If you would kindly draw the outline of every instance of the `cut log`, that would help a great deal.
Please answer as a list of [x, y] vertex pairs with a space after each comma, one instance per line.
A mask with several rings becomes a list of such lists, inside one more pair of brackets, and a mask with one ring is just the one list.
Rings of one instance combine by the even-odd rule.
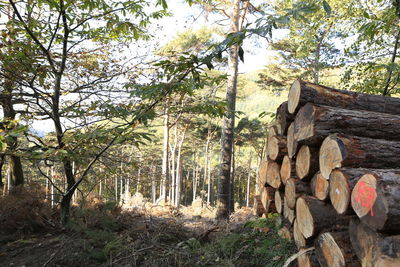
[[280, 135], [285, 135], [287, 134], [287, 130], [290, 124], [291, 123], [292, 123], [295, 117], [294, 114], [289, 113], [287, 108], [288, 106], [288, 101], [284, 102], [278, 107], [276, 114], [276, 124], [279, 136]]
[[287, 148], [286, 137], [282, 136], [272, 136], [268, 141], [267, 149], [267, 153], [269, 158], [270, 159], [277, 162], [282, 162], [283, 158], [287, 153]]
[[318, 263], [317, 258], [314, 252], [315, 251], [311, 251], [304, 254], [303, 254], [297, 258], [297, 262], [299, 267], [319, 267], [322, 266]]
[[260, 164], [259, 169], [258, 186], [261, 188], [265, 187], [267, 182], [267, 176], [268, 160], [262, 160]]
[[372, 170], [366, 174], [363, 175], [357, 182], [351, 194], [351, 204], [355, 212], [360, 219], [372, 229], [377, 231], [391, 233], [400, 233], [400, 172], [399, 168], [394, 170]]
[[275, 198], [275, 189], [271, 187], [264, 187], [261, 196], [261, 201], [263, 205], [265, 212], [264, 210], [265, 215], [269, 215], [267, 214], [271, 212], [276, 212], [275, 203], [274, 196]]
[[282, 183], [285, 185], [287, 180], [290, 178], [295, 178], [296, 176], [296, 170], [294, 161], [291, 160], [288, 156], [289, 155], [285, 155], [283, 159], [280, 172], [281, 178]]
[[360, 263], [352, 249], [350, 242], [348, 230], [342, 232], [327, 232], [319, 235], [315, 242], [315, 253], [319, 262], [321, 266], [334, 267], [358, 266], [362, 267]]
[[288, 208], [294, 209], [296, 204], [296, 200], [299, 196], [311, 194], [311, 189], [309, 184], [302, 181], [298, 179], [293, 178], [289, 178], [291, 179], [288, 179], [285, 187], [285, 197], [287, 204]]
[[281, 181], [280, 174], [280, 166], [278, 163], [269, 160], [267, 164], [268, 164], [267, 168], [266, 177], [266, 183], [274, 188], [279, 189], [282, 183]]
[[291, 123], [288, 129], [287, 134], [287, 150], [289, 158], [292, 159], [295, 155], [297, 152], [297, 142], [296, 142], [294, 133], [295, 133], [294, 127], [294, 123]]
[[400, 162], [399, 158], [400, 150], [400, 142], [394, 141], [389, 141], [381, 139], [372, 139], [368, 138], [333, 134], [325, 138], [320, 149], [319, 161], [321, 174], [328, 180], [332, 170], [336, 168], [347, 167], [351, 167], [355, 168], [359, 167], [372, 168], [395, 168], [400, 167]]
[[296, 214], [298, 221], [298, 225], [299, 229], [305, 238], [309, 238], [316, 235], [320, 233], [321, 230], [337, 229], [341, 229], [348, 224], [350, 217], [346, 216], [339, 216], [331, 205], [315, 198], [310, 196], [302, 196], [297, 199], [296, 206]]
[[256, 216], [261, 217], [264, 213], [265, 215], [265, 210], [263, 205], [261, 201], [261, 196], [259, 195], [255, 195], [254, 197], [253, 210], [253, 214]]
[[274, 198], [275, 200], [275, 205], [277, 213], [281, 214], [283, 211], [283, 193], [281, 191], [277, 190], [276, 189]]
[[374, 231], [363, 223], [358, 220], [352, 220], [350, 223], [349, 230], [350, 240], [354, 251], [361, 262], [362, 266], [369, 267], [377, 266], [382, 267], [394, 267], [400, 266], [400, 235], [386, 237]]
[[289, 224], [293, 224], [295, 217], [295, 213], [294, 209], [292, 209], [288, 207], [286, 198], [284, 198], [283, 211], [284, 218], [285, 218], [291, 223]]
[[320, 172], [317, 172], [314, 176], [311, 181], [311, 191], [313, 196], [322, 201], [324, 201], [328, 199], [329, 193], [329, 181], [322, 176]]
[[296, 158], [296, 172], [297, 176], [301, 179], [308, 180], [312, 178], [319, 169], [319, 156], [318, 158], [319, 150], [316, 148], [310, 147], [306, 145], [303, 145], [298, 152]]
[[277, 126], [275, 125], [271, 125], [270, 127], [269, 125], [268, 132], [268, 140], [272, 137], [278, 135], [278, 133]]
[[365, 110], [383, 113], [398, 115], [400, 110], [400, 99], [398, 98], [389, 97], [359, 93], [351, 91], [340, 90], [327, 87], [299, 80], [296, 80], [292, 85], [289, 92], [288, 101], [288, 112], [292, 114], [296, 113], [302, 106], [308, 103], [312, 103], [349, 109], [361, 110]]
[[[395, 115], [368, 111], [350, 110], [335, 107], [323, 106], [319, 106], [309, 103], [302, 107], [299, 111], [294, 122], [294, 136], [297, 143], [304, 144], [310, 144], [315, 146], [319, 146], [325, 137], [332, 133], [337, 133], [378, 139], [393, 140], [400, 141], [400, 119], [400, 115]], [[400, 109], [398, 113], [400, 114]]]
[[338, 214], [352, 213], [352, 209], [350, 205], [351, 193], [356, 183], [361, 176], [366, 173], [368, 169], [364, 169], [360, 168], [358, 169], [344, 168], [333, 170], [330, 176], [329, 185], [330, 189], [329, 194], [331, 202]]
[[307, 242], [300, 230], [298, 229], [297, 220], [297, 219], [295, 219], [293, 225], [293, 238], [296, 245], [298, 249], [303, 248], [305, 248], [307, 246]]

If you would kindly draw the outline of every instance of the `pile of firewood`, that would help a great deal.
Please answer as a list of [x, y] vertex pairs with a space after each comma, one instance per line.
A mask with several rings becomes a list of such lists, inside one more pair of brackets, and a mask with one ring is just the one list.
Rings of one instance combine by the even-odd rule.
[[260, 192], [255, 201], [255, 210], [259, 215], [274, 212], [281, 214], [282, 228], [280, 233], [288, 238], [292, 238], [300, 250], [314, 246], [315, 249], [297, 258], [299, 266], [400, 266], [400, 98], [387, 97], [334, 89], [298, 80], [290, 88], [288, 100], [279, 106], [274, 124], [270, 127], [266, 155], [260, 166], [258, 184]]

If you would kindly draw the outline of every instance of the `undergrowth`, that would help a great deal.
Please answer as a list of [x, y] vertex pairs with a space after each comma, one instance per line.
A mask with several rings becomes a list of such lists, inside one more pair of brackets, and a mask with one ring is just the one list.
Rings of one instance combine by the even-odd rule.
[[263, 218], [247, 222], [240, 231], [233, 233], [229, 233], [219, 236], [213, 242], [208, 243], [201, 247], [194, 247], [195, 253], [199, 255], [196, 265], [201, 266], [268, 266], [272, 267], [277, 266], [282, 266], [288, 257], [295, 252], [295, 247], [292, 242], [283, 239], [278, 236], [274, 218], [267, 219]]

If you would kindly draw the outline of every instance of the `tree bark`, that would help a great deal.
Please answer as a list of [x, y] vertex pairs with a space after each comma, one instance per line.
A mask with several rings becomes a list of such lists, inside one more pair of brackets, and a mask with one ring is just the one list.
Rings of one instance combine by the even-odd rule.
[[309, 103], [300, 109], [294, 122], [295, 142], [302, 144], [307, 144], [315, 146], [319, 146], [325, 137], [332, 133], [338, 133], [378, 139], [395, 140], [400, 140], [400, 127], [397, 126], [400, 124], [400, 115], [387, 114], [369, 111], [351, 110], [336, 107], [320, 106]]
[[278, 107], [276, 114], [276, 122], [277, 134], [282, 135], [286, 135], [289, 126], [293, 121], [295, 117], [294, 115], [288, 112], [288, 101], [284, 102]]
[[373, 230], [390, 233], [399, 233], [400, 229], [400, 210], [399, 203], [400, 199], [399, 195], [400, 189], [400, 169], [393, 170], [373, 170], [369, 171], [360, 178], [355, 185], [351, 195], [351, 204], [358, 217]]
[[321, 105], [333, 106], [347, 109], [364, 110], [398, 115], [400, 108], [400, 99], [382, 96], [359, 93], [351, 91], [340, 90], [327, 87], [299, 80], [297, 80], [292, 85], [289, 92], [288, 101], [288, 109], [289, 113], [294, 114], [303, 106], [309, 102]]
[[361, 137], [332, 134], [325, 138], [320, 149], [319, 161], [321, 174], [327, 179], [329, 179], [331, 171], [336, 168], [347, 167], [358, 168], [356, 167], [375, 168], [393, 168], [400, 167], [400, 162], [398, 156], [400, 153], [400, 142], [394, 141], [389, 141], [381, 139], [373, 139]]

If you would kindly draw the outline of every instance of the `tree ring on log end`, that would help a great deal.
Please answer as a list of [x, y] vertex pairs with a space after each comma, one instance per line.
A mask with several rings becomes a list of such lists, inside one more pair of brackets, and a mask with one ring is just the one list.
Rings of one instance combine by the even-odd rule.
[[312, 216], [308, 206], [305, 200], [301, 197], [297, 199], [296, 206], [296, 210], [297, 222], [299, 229], [305, 238], [308, 238], [312, 236], [314, 231], [314, 220]]
[[279, 141], [277, 137], [276, 136], [272, 136], [268, 141], [268, 155], [272, 160], [276, 160], [277, 157], [279, 153], [279, 144], [278, 146]]
[[299, 178], [302, 179], [308, 175], [309, 174], [311, 158], [312, 155], [311, 155], [309, 147], [305, 145], [303, 145], [297, 154], [296, 161], [296, 173]]
[[329, 194], [331, 201], [332, 204], [336, 211], [340, 214], [344, 214], [348, 208], [350, 201], [351, 194], [350, 189], [347, 178], [344, 175], [340, 170], [333, 170], [330, 176], [330, 180], [329, 184], [330, 188]]
[[311, 188], [314, 196], [318, 199], [323, 201], [326, 200], [329, 194], [329, 181], [324, 178], [319, 171], [314, 176], [311, 182]]
[[346, 266], [346, 263], [343, 255], [341, 250], [330, 233], [324, 233], [319, 236], [317, 249], [319, 250], [320, 249], [324, 258], [326, 262], [327, 266], [333, 266], [337, 267]]
[[321, 146], [320, 151], [319, 157], [320, 171], [322, 175], [325, 179], [329, 180], [330, 174], [333, 169], [341, 167], [341, 163], [345, 157], [344, 149], [344, 145], [342, 141], [334, 135], [329, 135], [331, 136], [326, 137]]
[[351, 203], [354, 210], [358, 217], [362, 217], [371, 212], [371, 216], [374, 216], [373, 211], [373, 207], [377, 198], [376, 189], [377, 183], [376, 177], [372, 174], [364, 174], [359, 180], [356, 184], [352, 192], [351, 197]]
[[299, 80], [296, 80], [291, 86], [288, 96], [288, 112], [291, 114], [293, 114], [298, 106], [300, 98], [301, 89], [301, 85]]
[[287, 150], [289, 158], [293, 158], [294, 154], [295, 155], [297, 148], [297, 143], [294, 136], [294, 123], [291, 123], [288, 129], [287, 136]]

